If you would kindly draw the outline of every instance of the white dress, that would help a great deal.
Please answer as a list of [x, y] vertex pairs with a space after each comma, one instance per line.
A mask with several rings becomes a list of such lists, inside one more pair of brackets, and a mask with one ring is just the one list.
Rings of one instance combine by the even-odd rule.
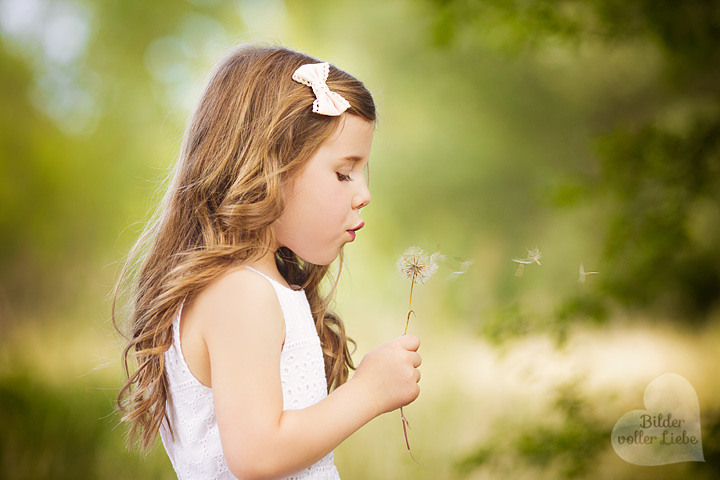
[[[161, 438], [176, 473], [181, 480], [234, 479], [224, 459], [214, 408], [212, 389], [201, 384], [190, 372], [182, 353], [179, 331], [182, 308], [173, 322], [173, 343], [165, 354], [166, 369], [169, 381], [170, 397], [167, 403], [167, 414], [175, 436], [174, 441], [164, 421], [160, 430]], [[277, 295], [285, 321], [285, 341], [281, 352], [280, 370], [283, 398], [283, 410], [292, 410], [306, 408], [328, 396], [322, 349], [304, 290], [293, 290], [275, 281], [254, 269], [246, 267], [265, 277], [272, 285]], [[293, 480], [339, 480], [339, 475], [335, 466], [333, 453], [331, 452], [314, 464], [286, 479]]]

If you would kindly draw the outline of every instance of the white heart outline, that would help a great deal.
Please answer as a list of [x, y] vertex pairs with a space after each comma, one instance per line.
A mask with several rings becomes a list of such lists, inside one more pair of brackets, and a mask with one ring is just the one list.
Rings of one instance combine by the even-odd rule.
[[[667, 373], [652, 380], [645, 389], [644, 398], [645, 410], [633, 410], [626, 413], [616, 422], [611, 435], [611, 442], [614, 450], [624, 460], [635, 465], [652, 466], [691, 461], [705, 461], [702, 449], [699, 402], [696, 392], [688, 380], [681, 376], [673, 373]], [[662, 444], [663, 439], [676, 438], [683, 430], [688, 438], [696, 438], [697, 444]], [[644, 422], [660, 421], [658, 426], [644, 426], [642, 415], [650, 415]], [[626, 440], [632, 438], [631, 442]]]

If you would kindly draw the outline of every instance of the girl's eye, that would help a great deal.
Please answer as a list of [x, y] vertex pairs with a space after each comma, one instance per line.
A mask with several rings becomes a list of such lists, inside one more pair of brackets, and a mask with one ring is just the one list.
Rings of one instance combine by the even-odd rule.
[[343, 173], [336, 172], [337, 177], [339, 181], [348, 181], [352, 178], [348, 175], [342, 174]]

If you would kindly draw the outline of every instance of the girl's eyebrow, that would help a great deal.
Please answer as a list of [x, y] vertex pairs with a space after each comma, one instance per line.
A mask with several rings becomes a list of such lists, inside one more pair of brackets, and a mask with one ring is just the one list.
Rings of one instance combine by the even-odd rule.
[[343, 157], [342, 160], [351, 162], [355, 163], [364, 161], [363, 160], [363, 158], [361, 156], [355, 155], [350, 155]]

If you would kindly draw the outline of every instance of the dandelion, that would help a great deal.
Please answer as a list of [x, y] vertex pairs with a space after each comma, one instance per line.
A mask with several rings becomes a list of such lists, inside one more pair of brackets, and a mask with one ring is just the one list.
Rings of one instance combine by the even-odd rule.
[[[423, 250], [417, 247], [410, 247], [402, 254], [397, 263], [397, 269], [403, 276], [411, 281], [407, 319], [404, 333], [407, 334], [411, 314], [415, 314], [412, 308], [412, 302], [413, 290], [415, 283], [419, 281], [424, 284], [438, 269], [438, 261], [445, 258], [437, 252], [427, 256]], [[425, 466], [419, 463], [412, 454], [409, 442], [407, 430], [410, 426], [404, 414], [403, 408], [401, 406], [400, 411], [406, 445], [411, 458], [420, 465]]]
[[578, 281], [582, 283], [584, 283], [587, 275], [597, 274], [600, 272], [591, 271], [593, 272], [585, 272], [583, 264], [580, 264], [579, 269], [579, 276]]
[[438, 269], [438, 260], [443, 260], [444, 256], [436, 252], [429, 256], [425, 254], [424, 250], [414, 246], [408, 248], [397, 261], [397, 268], [399, 272], [414, 283], [418, 281], [424, 284]]
[[398, 260], [396, 265], [399, 272], [408, 279], [411, 280], [411, 285], [408, 312], [404, 334], [407, 334], [410, 316], [415, 313], [411, 308], [414, 283], [418, 281], [424, 284], [438, 269], [438, 265], [437, 260], [445, 258], [437, 252], [429, 256], [425, 254], [424, 250], [414, 246], [408, 248], [401, 256]]
[[539, 260], [542, 256], [541, 251], [537, 247], [533, 249], [528, 249], [527, 257], [523, 259], [519, 259], [515, 258], [511, 261], [518, 263], [518, 266], [515, 273], [516, 276], [522, 276], [524, 272], [525, 265], [535, 263], [541, 265]]

